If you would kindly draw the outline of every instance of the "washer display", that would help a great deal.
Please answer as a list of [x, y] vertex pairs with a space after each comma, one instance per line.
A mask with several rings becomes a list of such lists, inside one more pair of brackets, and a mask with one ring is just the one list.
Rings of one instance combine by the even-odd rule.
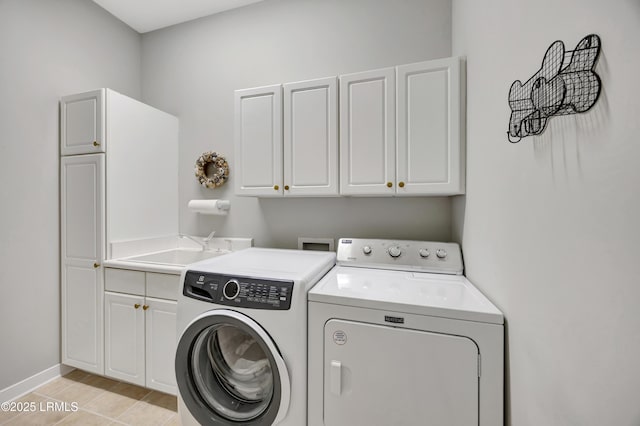
[[291, 303], [291, 296], [293, 285], [292, 281], [264, 279], [249, 277], [241, 277], [226, 275], [216, 275], [203, 273], [195, 271], [188, 271], [185, 276], [184, 280], [183, 295], [192, 298], [223, 305], [248, 308], [275, 310], [289, 310]]

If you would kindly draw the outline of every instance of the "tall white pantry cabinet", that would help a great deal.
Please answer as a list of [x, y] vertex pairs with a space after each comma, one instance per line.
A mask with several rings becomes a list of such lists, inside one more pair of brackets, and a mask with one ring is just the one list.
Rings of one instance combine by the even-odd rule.
[[103, 261], [110, 258], [110, 243], [114, 242], [176, 235], [178, 231], [178, 119], [170, 115], [109, 89], [102, 89], [64, 97], [60, 104], [61, 130], [61, 148], [60, 195], [61, 199], [62, 363], [98, 374], [104, 374], [104, 278]]

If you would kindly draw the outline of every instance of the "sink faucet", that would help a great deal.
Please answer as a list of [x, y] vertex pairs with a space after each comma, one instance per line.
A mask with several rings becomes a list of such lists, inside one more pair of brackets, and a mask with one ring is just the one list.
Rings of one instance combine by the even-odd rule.
[[181, 238], [187, 238], [195, 242], [201, 246], [202, 247], [202, 251], [205, 251], [209, 249], [209, 244], [215, 234], [215, 231], [213, 231], [206, 237], [196, 237], [189, 235], [183, 234], [179, 234], [180, 239]]

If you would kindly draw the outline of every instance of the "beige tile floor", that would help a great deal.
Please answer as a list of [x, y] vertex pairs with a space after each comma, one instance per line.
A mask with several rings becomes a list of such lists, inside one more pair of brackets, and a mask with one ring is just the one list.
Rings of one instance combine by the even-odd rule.
[[[173, 426], [180, 424], [177, 412], [177, 400], [174, 396], [83, 372], [79, 370], [75, 370], [67, 375], [54, 380], [40, 387], [15, 401], [28, 409], [21, 412], [0, 411], [0, 425], [80, 425], [84, 426], [127, 425]], [[13, 408], [19, 408], [18, 404]]]

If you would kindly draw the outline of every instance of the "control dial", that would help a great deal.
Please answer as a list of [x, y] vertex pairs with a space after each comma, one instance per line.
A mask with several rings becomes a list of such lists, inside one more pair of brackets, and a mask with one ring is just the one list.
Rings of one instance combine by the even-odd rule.
[[423, 248], [419, 250], [419, 254], [421, 258], [428, 258], [430, 254], [429, 250], [425, 248]]
[[390, 248], [389, 246], [388, 253], [389, 255], [394, 258], [398, 258], [402, 253], [402, 252], [399, 246], [391, 246]]
[[363, 253], [366, 255], [370, 255], [372, 253], [372, 249], [371, 247], [367, 245], [362, 248]]
[[226, 282], [223, 288], [223, 294], [225, 298], [230, 300], [234, 299], [238, 296], [240, 289], [239, 282], [233, 279]]
[[447, 257], [447, 253], [446, 250], [442, 249], [437, 249], [436, 254], [436, 256], [440, 259], [444, 259]]

